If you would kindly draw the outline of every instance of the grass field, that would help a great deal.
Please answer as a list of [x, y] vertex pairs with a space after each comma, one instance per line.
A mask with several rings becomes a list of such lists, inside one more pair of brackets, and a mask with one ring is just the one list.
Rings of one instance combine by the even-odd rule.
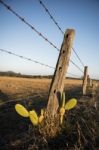
[[50, 87], [51, 79], [43, 79], [45, 78], [39, 79], [18, 78], [14, 77], [0, 77], [0, 150], [56, 150], [99, 150], [99, 88], [97, 87], [95, 96], [93, 97], [89, 95], [85, 96], [82, 96], [82, 81], [80, 80], [75, 80], [69, 79], [65, 80], [65, 88], [66, 100], [73, 97], [77, 98], [78, 102], [77, 106], [72, 110], [65, 114], [65, 119], [63, 124], [61, 128], [61, 132], [59, 133], [54, 137], [50, 138], [45, 136], [40, 133], [39, 127], [33, 127], [29, 119], [27, 119], [23, 118], [16, 113], [14, 107], [16, 103], [20, 103], [22, 104], [29, 110], [33, 109], [33, 108], [39, 112], [42, 107], [46, 107], [49, 89]]
[[[9, 77], [0, 77], [0, 101], [3, 102], [10, 100], [23, 99], [25, 99], [31, 97], [39, 96], [43, 97], [41, 96], [46, 96], [48, 93], [51, 81], [51, 79], [31, 79], [25, 78]], [[81, 86], [82, 82], [81, 80], [77, 80], [67, 79], [65, 82], [65, 89], [67, 90], [76, 86], [77, 87]]]

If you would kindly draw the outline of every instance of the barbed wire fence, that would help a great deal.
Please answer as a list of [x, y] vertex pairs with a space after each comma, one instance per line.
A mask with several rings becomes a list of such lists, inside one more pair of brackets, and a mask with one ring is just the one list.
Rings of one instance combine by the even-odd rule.
[[[85, 66], [83, 62], [78, 54], [74, 48], [72, 46], [72, 49], [74, 53], [78, 59], [80, 63], [84, 69], [83, 68], [84, 72], [82, 70], [78, 65], [73, 62], [75, 61], [70, 60], [70, 61], [77, 69], [83, 73], [83, 86], [82, 91], [83, 95], [86, 95], [87, 91], [87, 87], [91, 87], [92, 89], [93, 83], [92, 85], [92, 80], [90, 78], [88, 74], [88, 66]], [[54, 23], [62, 34], [63, 36], [64, 34], [64, 33], [60, 26], [59, 25], [59, 24], [52, 15], [49, 10], [42, 1], [43, 0], [38, 0], [40, 4], [44, 9], [47, 14], [48, 14], [50, 18]]]
[[[0, 1], [0, 3], [4, 5], [3, 6], [11, 12], [24, 23], [30, 28], [34, 31], [47, 42], [52, 46], [58, 51], [60, 51], [59, 48], [56, 48], [58, 47], [54, 45], [56, 44], [54, 44], [40, 32], [32, 25], [29, 23], [20, 15], [15, 11], [7, 4], [3, 1], [1, 0]], [[0, 51], [8, 53], [8, 54], [12, 54], [13, 55], [29, 61], [33, 61], [31, 62], [37, 63], [44, 66], [51, 68], [53, 68], [53, 69], [55, 68], [51, 66], [40, 62], [36, 60], [22, 56], [18, 54], [13, 53], [13, 52], [1, 49], [0, 50]], [[45, 8], [46, 12], [48, 12], [48, 14], [49, 14], [51, 19], [53, 20], [56, 25], [57, 25], [58, 29], [62, 31], [62, 30], [59, 26], [58, 24], [50, 13], [49, 11], [45, 6], [41, 0], [39, 0], [40, 4]], [[77, 64], [76, 65], [74, 61], [70, 60], [70, 61], [79, 71], [83, 73], [83, 71]], [[75, 53], [77, 57], [78, 59], [79, 57], [80, 62], [82, 62], [80, 58], [74, 49], [73, 47], [73, 50]], [[76, 77], [78, 76], [73, 74], [74, 73], [67, 73], [70, 75], [74, 75]], [[64, 32], [61, 33], [64, 34]], [[83, 66], [84, 68], [84, 65]]]
[[[34, 31], [47, 42], [52, 46], [58, 51], [60, 51], [59, 48], [56, 48], [58, 47], [54, 45], [56, 44], [54, 44], [40, 32], [33, 26], [29, 23], [15, 11], [3, 1], [1, 0], [0, 1], [1, 4], [2, 2], [3, 6], [4, 6], [10, 11], [24, 23]], [[34, 63], [35, 63], [48, 68], [56, 70], [55, 69], [55, 67], [51, 66], [48, 64], [43, 63], [39, 61], [36, 59], [29, 58], [22, 55], [17, 54], [11, 51], [3, 49], [0, 48], [0, 51], [8, 54], [11, 55], [18, 57], [21, 59], [22, 59], [33, 62]], [[47, 7], [45, 5], [41, 0], [38, 0], [45, 10], [50, 17], [51, 19], [55, 24], [63, 35], [64, 35], [64, 33], [60, 26], [59, 25], [51, 14]], [[84, 70], [85, 65], [84, 67], [84, 64], [76, 51], [72, 46], [72, 49], [78, 59], [81, 64]], [[82, 76], [84, 72], [83, 71], [73, 60], [70, 60], [70, 61], [82, 74]], [[75, 77], [80, 78], [79, 76], [69, 72], [67, 72], [67, 74]], [[5, 112], [4, 111], [1, 115], [1, 117], [7, 113]], [[14, 102], [16, 100], [13, 100], [6, 103]], [[20, 137], [23, 133], [22, 134], [17, 134], [18, 137], [20, 135]], [[27, 140], [29, 141], [32, 139]]]
[[[6, 53], [20, 58], [25, 60], [30, 61], [37, 64], [42, 65], [42, 66], [50, 68], [55, 70], [55, 67], [48, 65], [33, 59], [20, 55], [7, 50], [1, 49], [0, 50], [1, 52], [5, 52]], [[69, 72], [66, 74], [74, 76], [79, 78], [79, 76]]]
[[[64, 34], [64, 33], [62, 29], [61, 28], [58, 23], [52, 15], [49, 10], [41, 0], [38, 0], [40, 4], [44, 9], [49, 16], [50, 18], [54, 23], [60, 31], [62, 34], [63, 36]], [[84, 64], [79, 56], [74, 48], [72, 46], [72, 50], [73, 50], [75, 54], [82, 66], [83, 68], [84, 66]]]
[[[87, 95], [86, 94], [88, 83], [87, 78], [88, 80], [88, 66], [85, 66], [77, 51], [72, 47], [72, 49], [75, 55], [79, 61], [82, 67], [82, 68], [78, 65], [72, 60], [71, 59], [69, 60], [72, 65], [80, 71], [80, 73], [83, 73], [81, 74], [83, 75], [79, 76], [73, 73], [69, 72], [68, 71], [66, 75], [68, 76], [68, 75], [74, 78], [83, 79], [83, 85], [82, 92], [83, 90], [83, 95]], [[0, 3], [15, 16], [21, 21], [28, 27], [33, 31], [37, 33], [37, 35], [41, 37], [44, 40], [51, 46], [56, 50], [59, 52], [60, 52], [60, 49], [51, 41], [44, 35], [40, 32], [31, 24], [22, 16], [13, 9], [12, 8], [12, 7], [7, 4], [2, 0], [0, 0]], [[2, 48], [0, 48], [0, 52], [7, 53], [7, 54], [15, 56], [21, 58], [19, 59], [23, 59], [27, 61], [31, 61], [32, 62], [48, 68], [55, 70], [55, 67], [45, 63], [41, 62], [36, 59], [29, 58], [25, 56], [15, 53], [12, 51], [6, 50]], [[37, 0], [44, 9], [47, 14], [48, 14], [50, 18], [54, 23], [59, 30], [63, 36], [65, 36], [64, 32], [57, 21], [55, 19], [52, 15], [49, 10], [41, 0]]]

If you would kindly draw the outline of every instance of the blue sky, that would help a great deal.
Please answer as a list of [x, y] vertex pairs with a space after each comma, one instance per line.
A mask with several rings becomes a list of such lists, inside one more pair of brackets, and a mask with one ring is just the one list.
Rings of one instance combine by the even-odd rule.
[[[93, 78], [99, 79], [99, 42], [98, 44], [99, 38], [99, 0], [42, 0], [49, 10], [64, 32], [67, 28], [71, 28], [75, 29], [76, 33], [74, 41], [73, 46], [83, 62], [83, 63], [89, 67], [89, 75]], [[59, 52], [50, 45], [40, 37], [33, 31], [9, 11], [0, 3], [0, 48], [31, 58], [50, 65], [55, 67], [59, 53]], [[63, 38], [64, 37], [46, 13], [45, 11], [39, 3], [38, 0], [3, 0], [9, 5], [39, 31], [51, 41], [60, 49]], [[0, 71], [6, 71], [11, 70], [17, 72], [25, 74], [30, 74], [34, 75], [39, 74], [45, 75], [54, 73], [54, 70], [19, 58], [5, 53], [0, 51]], [[70, 63], [68, 70], [67, 71], [79, 76], [82, 76], [82, 73], [75, 67]], [[83, 69], [79, 61], [75, 55], [72, 50], [71, 59], [81, 68]]]

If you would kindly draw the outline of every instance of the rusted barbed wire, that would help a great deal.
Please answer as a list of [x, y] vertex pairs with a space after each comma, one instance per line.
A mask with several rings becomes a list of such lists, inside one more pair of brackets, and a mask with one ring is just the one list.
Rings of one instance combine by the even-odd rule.
[[[1, 0], [0, 1], [3, 5], [4, 6], [10, 11], [23, 22], [33, 30], [41, 37], [51, 45], [57, 50], [60, 51], [55, 45], [51, 42], [41, 33], [29, 23], [22, 17], [16, 12], [8, 5], [3, 1]], [[79, 66], [75, 64], [71, 59], [70, 62], [82, 72], [83, 72], [79, 67]]]
[[[38, 0], [40, 4], [44, 9], [49, 16], [50, 18], [54, 23], [63, 35], [64, 35], [64, 33], [62, 29], [61, 28], [58, 23], [52, 15], [49, 10], [41, 0]], [[74, 52], [76, 56], [79, 60], [82, 66], [84, 67], [84, 64], [79, 56], [74, 48], [71, 49], [74, 51]]]

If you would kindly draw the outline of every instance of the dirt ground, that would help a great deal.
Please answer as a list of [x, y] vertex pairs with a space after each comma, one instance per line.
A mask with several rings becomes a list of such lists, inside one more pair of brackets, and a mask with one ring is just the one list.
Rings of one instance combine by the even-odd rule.
[[51, 81], [50, 79], [29, 79], [25, 78], [5, 77], [0, 77], [0, 150], [99, 150], [99, 88], [97, 88], [96, 93], [96, 94], [93, 98], [91, 95], [87, 96], [82, 96], [82, 81], [80, 80], [69, 80], [69, 79], [65, 81], [65, 87], [66, 101], [70, 98], [77, 98], [78, 102], [76, 108], [72, 110], [65, 114], [64, 122], [61, 128], [61, 132], [59, 133], [54, 137], [50, 138], [45, 136], [41, 134], [40, 129], [39, 127], [33, 127], [29, 119], [26, 118], [26, 119], [20, 116], [15, 112], [15, 108], [14, 107], [16, 103], [18, 103], [22, 104], [29, 110], [33, 109], [33, 108], [39, 113], [40, 109], [47, 106], [47, 101], [48, 93]]

